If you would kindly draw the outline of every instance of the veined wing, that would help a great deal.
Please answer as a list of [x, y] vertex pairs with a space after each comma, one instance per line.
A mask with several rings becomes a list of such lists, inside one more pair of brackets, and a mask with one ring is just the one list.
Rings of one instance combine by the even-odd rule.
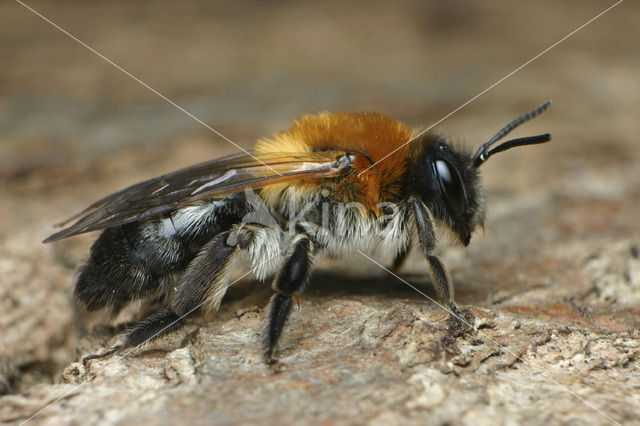
[[354, 154], [334, 150], [309, 153], [275, 153], [250, 155], [238, 154], [199, 164], [138, 183], [106, 197], [92, 204], [88, 208], [58, 225], [63, 226], [75, 220], [73, 224], [55, 233], [42, 242], [48, 243], [79, 234], [160, 216], [202, 200], [215, 198], [249, 189], [256, 189], [277, 183], [293, 182], [301, 179], [334, 177], [344, 175], [350, 168], [355, 158]]

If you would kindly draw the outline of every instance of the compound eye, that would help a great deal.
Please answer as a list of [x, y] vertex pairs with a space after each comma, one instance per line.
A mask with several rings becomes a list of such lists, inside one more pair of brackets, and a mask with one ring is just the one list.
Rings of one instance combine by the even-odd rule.
[[465, 195], [463, 185], [458, 171], [450, 164], [443, 160], [436, 160], [435, 165], [436, 172], [439, 181], [440, 187], [446, 201], [455, 217], [460, 217], [464, 214], [466, 207]]

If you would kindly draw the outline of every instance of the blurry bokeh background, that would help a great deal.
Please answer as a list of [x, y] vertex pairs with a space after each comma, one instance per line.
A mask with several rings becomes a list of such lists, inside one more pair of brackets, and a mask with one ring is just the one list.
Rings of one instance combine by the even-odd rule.
[[[141, 2], [28, 2], [39, 12], [239, 144], [249, 148], [257, 137], [287, 126], [299, 114], [325, 110], [381, 111], [414, 126], [428, 125], [477, 94], [612, 4], [601, 0], [576, 3], [487, 2], [325, 2], [322, 6], [312, 2]], [[2, 172], [10, 177], [22, 168], [96, 161], [96, 157], [127, 148], [136, 153], [173, 150], [178, 140], [195, 139], [211, 145], [210, 157], [234, 150], [227, 143], [17, 3], [5, 1], [2, 6], [0, 94], [1, 98]], [[549, 128], [549, 119], [562, 124], [551, 129], [563, 146], [576, 139], [576, 129], [589, 128], [590, 140], [581, 140], [582, 151], [592, 157], [592, 144], [599, 144], [598, 153], [636, 130], [627, 124], [637, 103], [639, 50], [633, 34], [636, 3], [627, 2], [609, 12], [441, 124], [438, 128], [477, 144], [509, 118], [550, 97], [555, 103], [554, 115], [533, 126]]]
[[[340, 1], [318, 2], [278, 1], [101, 2], [28, 0], [28, 5], [247, 150], [256, 139], [287, 127], [298, 115], [323, 111], [380, 111], [417, 129], [431, 125], [613, 4], [607, 0], [515, 2], [511, 1]], [[72, 214], [98, 198], [131, 183], [197, 162], [236, 152], [236, 148], [15, 1], [0, 2], [0, 324], [5, 374], [14, 390], [50, 378], [76, 355], [69, 295], [75, 266], [86, 256], [93, 234], [46, 246], [39, 242], [53, 231], [52, 224]], [[555, 305], [573, 291], [588, 291], [596, 279], [578, 271], [590, 257], [609, 250], [627, 255], [639, 239], [640, 119], [640, 3], [627, 0], [437, 125], [438, 131], [476, 147], [510, 120], [551, 98], [554, 108], [515, 132], [513, 137], [550, 131], [554, 142], [540, 147], [518, 149], [492, 159], [483, 169], [490, 200], [486, 233], [477, 235], [468, 250], [453, 249], [447, 254], [461, 303], [496, 308], [494, 301], [510, 295], [514, 286], [536, 286], [553, 276], [551, 292], [517, 302]], [[590, 301], [598, 326], [637, 327], [639, 292], [630, 279], [636, 290], [623, 289]], [[418, 277], [425, 267], [417, 256], [407, 266]], [[353, 259], [349, 266], [373, 272], [365, 259]], [[609, 317], [614, 302], [621, 316]]]

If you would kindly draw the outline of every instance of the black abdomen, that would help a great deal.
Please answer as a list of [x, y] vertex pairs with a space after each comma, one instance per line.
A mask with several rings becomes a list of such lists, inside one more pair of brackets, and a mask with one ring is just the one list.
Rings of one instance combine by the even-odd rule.
[[204, 245], [217, 234], [226, 230], [239, 221], [242, 203], [237, 200], [226, 200], [215, 202], [209, 202], [177, 210], [167, 217], [138, 223], [133, 223], [106, 229], [93, 244], [88, 261], [81, 269], [75, 289], [75, 295], [86, 307], [90, 312], [108, 307], [114, 314], [120, 311], [130, 301], [166, 295], [170, 292], [174, 277], [179, 276]]

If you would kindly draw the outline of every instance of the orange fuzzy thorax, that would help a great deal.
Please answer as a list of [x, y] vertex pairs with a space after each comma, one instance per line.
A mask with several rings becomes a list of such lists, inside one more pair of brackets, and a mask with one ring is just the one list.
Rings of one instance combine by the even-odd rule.
[[[407, 168], [407, 159], [410, 145], [401, 146], [412, 138], [412, 132], [401, 122], [377, 113], [334, 113], [325, 112], [315, 115], [304, 115], [297, 120], [289, 130], [276, 133], [272, 139], [262, 139], [258, 141], [255, 150], [258, 154], [269, 153], [299, 153], [329, 150], [342, 150], [356, 154], [355, 168], [357, 172], [340, 179], [334, 194], [346, 202], [357, 201], [374, 211], [377, 203], [384, 201], [395, 201], [400, 195], [402, 181]], [[261, 191], [264, 197], [275, 197], [290, 184], [269, 186]], [[318, 181], [295, 183], [296, 189], [302, 191], [312, 190], [319, 185]], [[396, 149], [394, 153], [368, 170], [372, 160], [375, 164]], [[369, 158], [357, 152], [366, 153]]]

